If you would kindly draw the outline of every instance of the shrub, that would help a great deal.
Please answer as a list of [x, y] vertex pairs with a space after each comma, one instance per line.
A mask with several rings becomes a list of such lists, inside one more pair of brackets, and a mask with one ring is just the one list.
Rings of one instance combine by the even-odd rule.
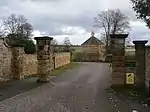
[[26, 39], [21, 36], [23, 35], [15, 34], [9, 34], [6, 38], [6, 40], [7, 44], [11, 46], [18, 45], [23, 45], [24, 46], [24, 50], [26, 54], [34, 54], [36, 51], [36, 47], [33, 41], [34, 40], [28, 39]]
[[34, 40], [24, 40], [23, 42], [24, 46], [24, 50], [26, 54], [32, 54], [36, 53], [36, 47], [33, 41]]

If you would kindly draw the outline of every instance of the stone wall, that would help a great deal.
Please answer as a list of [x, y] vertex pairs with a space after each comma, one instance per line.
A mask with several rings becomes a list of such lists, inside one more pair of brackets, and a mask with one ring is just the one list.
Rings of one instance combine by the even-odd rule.
[[146, 49], [146, 64], [145, 62], [146, 66], [146, 79], [145, 77], [146, 81], [145, 79], [146, 88], [149, 92], [149, 88], [150, 84], [149, 86], [150, 76], [150, 46], [147, 46]]
[[70, 53], [65, 52], [63, 53], [55, 53], [54, 56], [54, 65], [55, 63], [54, 67], [57, 68], [58, 68], [65, 65], [70, 63], [70, 57], [71, 59], [70, 54]]
[[12, 67], [11, 65], [12, 55], [11, 49], [12, 51], [12, 49], [8, 47], [3, 38], [0, 38], [0, 81], [6, 81], [12, 78], [12, 74], [11, 76], [12, 72], [12, 68], [11, 70]]
[[[35, 55], [31, 55], [25, 54], [23, 47], [18, 47], [16, 48], [8, 46], [7, 43], [6, 43], [4, 38], [1, 38], [0, 41], [0, 67], [1, 65], [0, 70], [0, 82], [10, 80], [14, 78], [15, 77], [17, 77], [16, 71], [17, 70], [15, 69], [19, 69], [14, 66], [19, 64], [16, 62], [20, 61], [22, 63], [20, 63], [22, 67], [18, 70], [17, 71], [19, 71], [21, 72], [21, 77], [18, 78], [23, 78], [30, 75], [36, 74], [37, 70], [37, 56]], [[15, 54], [13, 53], [17, 54], [18, 55], [18, 59]], [[20, 52], [16, 53], [17, 51], [18, 49], [19, 51]]]
[[36, 55], [32, 54], [34, 55], [28, 54], [24, 54], [23, 57], [23, 73], [22, 74], [24, 77], [32, 75], [36, 75], [37, 71], [37, 55], [35, 54]]
[[[15, 46], [11, 47], [7, 45], [4, 38], [0, 38], [0, 72], [0, 82], [7, 81], [13, 79], [23, 79], [25, 77], [34, 75], [37, 76], [37, 64], [38, 66], [37, 54], [25, 54], [24, 49], [23, 47], [19, 46]], [[54, 53], [56, 54], [51, 54], [52, 59], [53, 58], [51, 63], [51, 67], [50, 69], [52, 70], [59, 67], [63, 66], [70, 63], [70, 53]]]
[[[38, 63], [37, 59], [37, 55], [24, 54], [23, 57], [23, 64], [22, 77], [33, 76], [33, 75], [36, 76], [37, 72], [37, 65]], [[54, 53], [52, 62], [50, 63], [52, 63], [51, 66], [51, 70], [53, 70], [60, 67], [70, 63], [70, 53], [64, 52], [60, 53]]]

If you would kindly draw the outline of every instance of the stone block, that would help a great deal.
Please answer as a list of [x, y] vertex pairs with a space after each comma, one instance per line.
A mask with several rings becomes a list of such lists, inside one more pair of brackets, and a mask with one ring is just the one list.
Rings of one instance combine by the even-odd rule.
[[112, 58], [112, 62], [115, 61], [124, 61], [125, 60], [125, 56], [113, 56]]
[[124, 61], [120, 60], [116, 61], [113, 61], [112, 64], [113, 67], [125, 67], [125, 65]]
[[125, 73], [125, 67], [112, 67], [113, 72], [118, 72]]
[[117, 50], [113, 50], [111, 51], [114, 56], [123, 56], [125, 53], [125, 51], [121, 49], [119, 50], [115, 51]]
[[136, 73], [136, 68], [134, 67], [126, 67], [125, 69], [126, 73]]
[[112, 78], [120, 78], [125, 79], [125, 73], [117, 72], [112, 72]]
[[124, 79], [120, 78], [113, 78], [111, 82], [112, 85], [124, 85], [125, 81]]

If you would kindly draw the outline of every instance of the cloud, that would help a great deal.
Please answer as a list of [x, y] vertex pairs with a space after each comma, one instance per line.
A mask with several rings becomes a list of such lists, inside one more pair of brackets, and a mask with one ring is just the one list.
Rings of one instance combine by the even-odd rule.
[[132, 27], [132, 32], [131, 30], [130, 35], [132, 39], [133, 40], [149, 40], [150, 42], [150, 30], [147, 28], [145, 23], [140, 21], [131, 21], [130, 23]]
[[67, 35], [55, 35], [55, 37], [54, 38], [58, 40], [59, 44], [63, 44], [63, 43], [65, 37], [69, 37], [70, 40], [72, 44], [79, 45], [80, 45], [86, 40], [90, 37], [90, 33], [86, 32], [88, 33], [83, 34], [79, 34], [73, 35], [71, 37]]
[[[0, 14], [1, 12], [0, 19], [1, 17], [10, 15], [11, 13], [22, 14], [26, 16], [31, 24], [32, 24], [35, 30], [36, 35], [38, 31], [40, 35], [44, 32], [45, 35], [49, 35], [56, 36], [57, 39], [58, 37], [58, 41], [63, 39], [66, 35], [73, 39], [71, 40], [75, 43], [81, 43], [86, 39], [90, 37], [90, 33], [93, 28], [92, 29], [93, 21], [93, 17], [95, 17], [97, 12], [101, 11], [101, 10], [118, 8], [126, 15], [130, 17], [132, 30], [130, 34], [133, 39], [144, 38], [149, 38], [149, 31], [147, 27], [143, 23], [136, 19], [134, 11], [132, 10], [132, 6], [130, 2], [130, 0], [81, 0], [4, 0], [0, 2]], [[99, 31], [101, 32], [104, 30], [100, 29]]]

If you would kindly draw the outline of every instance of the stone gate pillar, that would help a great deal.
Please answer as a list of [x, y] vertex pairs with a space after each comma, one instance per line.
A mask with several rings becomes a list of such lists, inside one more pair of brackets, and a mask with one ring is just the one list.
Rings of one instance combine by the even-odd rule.
[[136, 52], [135, 50], [136, 60], [136, 73], [135, 82], [135, 86], [138, 88], [143, 88], [144, 90], [145, 86], [145, 44], [149, 41], [146, 40], [142, 40], [144, 41], [133, 41], [134, 45], [135, 43], [135, 48]]
[[116, 34], [114, 35], [110, 35], [110, 49], [111, 47], [110, 51], [112, 55], [112, 84], [111, 82], [112, 86], [121, 86], [125, 84], [125, 78], [126, 80], [125, 75], [125, 38], [129, 37], [128, 36], [128, 34]]
[[49, 82], [50, 78], [51, 64], [51, 59], [52, 59], [51, 55], [52, 57], [51, 52], [52, 54], [51, 45], [51, 41], [53, 38], [51, 37], [46, 36], [42, 37], [37, 37], [33, 38], [37, 41], [37, 52], [38, 66], [38, 70], [37, 72], [39, 80], [38, 78], [37, 82], [45, 83]]
[[12, 68], [13, 78], [19, 80], [19, 79], [23, 79], [24, 78], [22, 74], [23, 74], [23, 61], [24, 49], [23, 45], [13, 45], [12, 48], [12, 56], [13, 54], [12, 61]]

